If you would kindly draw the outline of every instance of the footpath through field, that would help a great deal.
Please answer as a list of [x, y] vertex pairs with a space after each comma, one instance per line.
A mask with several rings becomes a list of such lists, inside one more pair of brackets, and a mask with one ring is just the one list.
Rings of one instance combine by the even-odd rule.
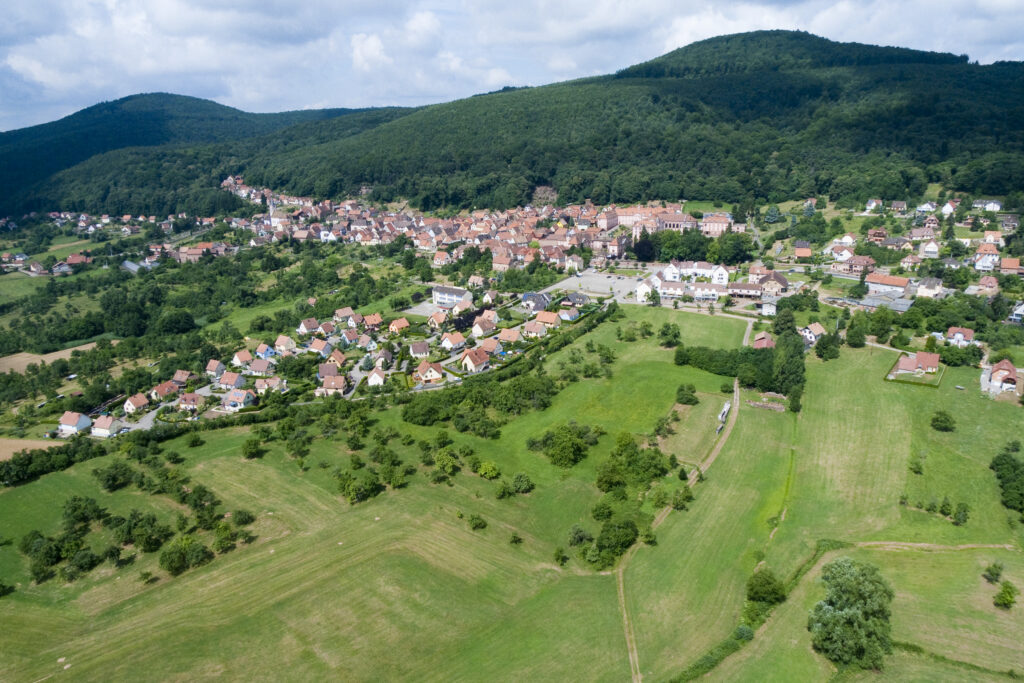
[[[634, 545], [625, 554], [615, 572], [618, 598], [630, 664], [632, 682], [640, 683], [643, 678], [639, 662], [639, 656], [634, 631], [625, 596], [624, 571], [640, 546]], [[734, 381], [732, 406], [725, 427], [709, 453], [689, 475], [688, 484], [692, 487], [698, 483], [702, 475], [715, 461], [731, 434], [738, 417], [740, 401], [740, 389], [737, 377]], [[744, 319], [747, 323], [742, 343], [743, 346], [748, 346], [754, 320], [741, 316], [726, 315], [726, 317]], [[665, 506], [656, 516], [651, 526], [656, 529], [666, 520], [672, 510], [672, 506]]]

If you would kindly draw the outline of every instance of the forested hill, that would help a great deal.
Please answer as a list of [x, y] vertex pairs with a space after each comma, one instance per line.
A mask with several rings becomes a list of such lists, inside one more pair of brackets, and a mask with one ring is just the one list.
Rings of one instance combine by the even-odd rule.
[[615, 75], [484, 95], [430, 107], [350, 138], [318, 147], [314, 156], [301, 149], [254, 158], [246, 164], [246, 178], [297, 193], [343, 194], [369, 183], [380, 200], [406, 196], [422, 208], [487, 206], [500, 207], [529, 202], [534, 186], [554, 185], [563, 201], [626, 202], [647, 199], [705, 198], [732, 201], [775, 201], [823, 194], [856, 203], [870, 196], [912, 199], [922, 193], [928, 182], [941, 181], [967, 191], [1003, 195], [1024, 187], [1024, 63], [979, 66], [953, 55], [835, 42], [800, 32], [770, 31], [719, 37], [694, 44]]
[[303, 122], [318, 121], [348, 114], [355, 110], [339, 109], [297, 111], [267, 114], [253, 114], [198, 98], [162, 93], [136, 95], [95, 105], [53, 122], [7, 132], [0, 133], [0, 184], [8, 192], [16, 194], [34, 183], [99, 154], [126, 147], [205, 143], [242, 139], [268, 133]]
[[[384, 110], [305, 124], [258, 138], [218, 143], [217, 148], [144, 149], [110, 153], [63, 172], [36, 187], [19, 205], [43, 208], [55, 206], [160, 213], [171, 203], [181, 209], [224, 174], [243, 171], [248, 182], [298, 194], [337, 198], [372, 184], [376, 199], [407, 198], [422, 208], [504, 207], [529, 202], [535, 186], [554, 185], [563, 201], [627, 202], [648, 199], [704, 198], [731, 201], [776, 201], [822, 194], [852, 204], [871, 196], [914, 200], [931, 181], [976, 194], [1006, 195], [1024, 188], [1024, 64], [1013, 61], [981, 66], [954, 55], [835, 42], [800, 32], [767, 31], [710, 38], [612, 75], [538, 87], [502, 91], [414, 110]], [[192, 190], [169, 199], [167, 181], [188, 183]]]
[[138, 95], [90, 107], [54, 122], [0, 134], [0, 184], [6, 191], [0, 198], [0, 215], [28, 210], [77, 209], [107, 211], [111, 213], [167, 213], [177, 210], [208, 214], [237, 205], [235, 201], [217, 190], [222, 166], [235, 162], [240, 155], [252, 156], [264, 149], [271, 151], [342, 138], [400, 116], [413, 109], [391, 108], [305, 110], [263, 114], [249, 113], [199, 98], [159, 93]]
[[619, 71], [616, 76], [620, 78], [643, 77], [697, 77], [730, 73], [857, 66], [923, 64], [963, 64], [968, 62], [968, 56], [929, 52], [895, 47], [883, 47], [852, 43], [839, 43], [803, 32], [771, 30], [725, 36], [699, 41], [652, 60]]

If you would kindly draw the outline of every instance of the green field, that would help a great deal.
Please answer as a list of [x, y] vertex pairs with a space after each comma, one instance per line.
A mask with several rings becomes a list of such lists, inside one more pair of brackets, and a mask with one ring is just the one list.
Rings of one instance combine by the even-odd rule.
[[34, 294], [39, 288], [44, 287], [49, 278], [45, 277], [33, 277], [16, 271], [0, 275], [0, 297], [8, 301], [20, 298]]
[[[656, 337], [620, 343], [615, 330], [635, 322], [678, 323], [684, 343], [738, 348], [746, 328], [744, 320], [626, 305], [626, 319], [608, 322], [545, 360], [551, 374], [576, 351], [593, 360], [586, 341], [607, 345], [616, 353], [611, 377], [582, 379], [563, 388], [547, 411], [527, 413], [504, 424], [499, 441], [452, 432], [456, 446], [468, 445], [508, 476], [526, 471], [538, 486], [531, 495], [496, 501], [495, 485], [464, 470], [447, 485], [430, 484], [422, 467], [403, 488], [351, 507], [337, 494], [331, 471], [350, 462], [344, 434], [315, 440], [303, 471], [276, 440], [262, 460], [244, 461], [239, 452], [249, 432], [241, 427], [204, 433], [204, 446], [190, 449], [180, 439], [163, 445], [184, 455], [189, 476], [217, 492], [227, 510], [245, 508], [257, 513], [256, 540], [174, 579], [157, 569], [156, 555], [140, 555], [134, 566], [117, 570], [105, 563], [74, 584], [30, 584], [27, 563], [14, 545], [0, 546], [0, 578], [18, 586], [0, 605], [8, 646], [0, 650], [0, 678], [33, 681], [68, 670], [80, 680], [145, 679], [548, 680], [625, 680], [631, 673], [614, 573], [597, 574], [575, 557], [561, 568], [551, 558], [575, 522], [597, 531], [589, 510], [602, 496], [593, 484], [597, 464], [608, 455], [616, 432], [648, 433], [673, 407], [678, 384], [695, 383], [701, 402], [684, 410], [662, 447], [688, 463], [705, 458], [711, 447], [726, 378], [672, 364], [672, 350], [660, 347]], [[760, 561], [785, 578], [809, 558], [819, 538], [890, 544], [833, 551], [808, 572], [748, 645], [711, 671], [716, 680], [826, 680], [834, 667], [810, 649], [806, 612], [824, 593], [817, 576], [824, 561], [844, 553], [877, 564], [895, 590], [894, 639], [924, 649], [924, 655], [900, 650], [888, 660], [885, 680], [982, 680], [990, 674], [940, 660], [934, 654], [994, 671], [1024, 668], [1019, 640], [1024, 608], [1002, 613], [990, 605], [994, 589], [980, 578], [981, 569], [994, 559], [1006, 563], [1006, 577], [1024, 587], [1021, 527], [1009, 524], [987, 462], [1020, 425], [1021, 407], [952, 388], [956, 383], [975, 388], [977, 370], [953, 367], [938, 390], [882, 381], [896, 354], [886, 350], [843, 348], [841, 360], [824, 363], [810, 356], [803, 413], [775, 412], [746, 405], [759, 395], [743, 391], [736, 423], [687, 512], [672, 512], [657, 530], [657, 545], [640, 547], [623, 568], [623, 587], [641, 672], [649, 680], [670, 679], [731, 633], [741, 620], [746, 579]], [[90, 474], [99, 459], [0, 493], [0, 535], [17, 540], [30, 529], [58, 532], [61, 500], [72, 494], [92, 496], [115, 514], [137, 507], [171, 519], [178, 504], [131, 488], [105, 494]], [[577, 467], [563, 471], [526, 446], [527, 439], [567, 420], [602, 426], [608, 432]], [[971, 506], [966, 527], [898, 503], [904, 493], [912, 503], [946, 495]], [[377, 424], [430, 440], [438, 430], [404, 423], [397, 408], [376, 413]], [[954, 412], [959, 428], [945, 435], [929, 428], [930, 415], [938, 407]], [[892, 544], [1007, 544], [1015, 549], [931, 550]], [[418, 449], [394, 440], [388, 445], [408, 463], [418, 463]], [[480, 514], [488, 528], [473, 532], [459, 515]], [[154, 571], [161, 580], [147, 585], [138, 580], [140, 571]], [[912, 455], [923, 460], [922, 475], [907, 469]], [[94, 550], [104, 547], [103, 532], [93, 532]], [[510, 545], [513, 532], [525, 542]]]

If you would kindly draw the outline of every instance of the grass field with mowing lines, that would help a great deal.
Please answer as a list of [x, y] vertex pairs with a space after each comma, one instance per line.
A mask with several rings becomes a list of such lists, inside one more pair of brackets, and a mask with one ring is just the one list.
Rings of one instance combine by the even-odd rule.
[[[844, 349], [842, 359], [825, 363], [809, 358], [807, 396], [795, 433], [795, 469], [790, 508], [769, 552], [769, 561], [789, 572], [801, 559], [809, 555], [818, 539], [923, 541], [942, 544], [1019, 542], [1020, 534], [1007, 528], [1006, 513], [999, 504], [998, 488], [988, 465], [1000, 446], [1015, 435], [1011, 427], [1020, 417], [1020, 407], [988, 400], [975, 391], [957, 391], [954, 385], [965, 384], [978, 370], [952, 367], [938, 390], [882, 381], [895, 353], [867, 348], [857, 351]], [[973, 509], [968, 525], [960, 528], [937, 516], [900, 507], [897, 500], [904, 491], [913, 501], [949, 495], [954, 504], [963, 500]], [[953, 433], [938, 433], [930, 427], [930, 418], [935, 409], [947, 409], [957, 416], [959, 428]], [[912, 475], [907, 467], [912, 453], [924, 458], [924, 475]]]
[[720, 393], [714, 394], [697, 394], [701, 402], [694, 406], [677, 405], [675, 408], [680, 416], [680, 421], [673, 424], [674, 433], [662, 439], [660, 447], [664, 452], [676, 455], [681, 462], [695, 465], [706, 456], [716, 437], [715, 430], [719, 423], [717, 417], [725, 403], [732, 400], [732, 395]]
[[[1024, 668], [1024, 652], [1020, 647], [1019, 634], [1024, 626], [1024, 610], [1001, 611], [991, 604], [997, 588], [984, 581], [980, 573], [990, 562], [999, 561], [1007, 566], [1003, 576], [1024, 584], [1024, 558], [1019, 551], [980, 549], [947, 551], [893, 550], [850, 548], [829, 553], [808, 574], [760, 630], [753, 641], [714, 670], [713, 680], [824, 680], [833, 669], [830, 663], [812, 650], [806, 628], [808, 611], [825, 595], [819, 576], [822, 565], [842, 555], [877, 565], [895, 593], [892, 609], [893, 641], [908, 642], [945, 657], [1000, 672]], [[899, 651], [887, 660], [883, 680], [986, 680], [984, 673], [918, 655]], [[865, 680], [868, 675], [849, 672], [839, 680]]]
[[745, 597], [745, 582], [758, 561], [771, 529], [767, 521], [779, 513], [790, 462], [785, 450], [792, 428], [793, 416], [743, 406], [729, 441], [707, 475], [708, 480], [695, 489], [696, 499], [688, 512], [672, 512], [666, 522], [658, 528], [658, 546], [639, 550], [625, 573], [627, 602], [634, 620], [641, 670], [656, 677], [681, 670], [701, 656], [707, 649], [730, 634], [738, 624]]

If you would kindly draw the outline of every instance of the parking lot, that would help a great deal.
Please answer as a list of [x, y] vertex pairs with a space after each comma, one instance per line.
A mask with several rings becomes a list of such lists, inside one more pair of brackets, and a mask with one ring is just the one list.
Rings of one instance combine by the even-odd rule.
[[566, 291], [579, 291], [591, 296], [604, 296], [613, 295], [618, 302], [635, 301], [635, 288], [641, 279], [636, 276], [623, 276], [612, 274], [595, 272], [588, 269], [577, 276], [573, 275], [543, 290], [548, 292], [558, 289]]

